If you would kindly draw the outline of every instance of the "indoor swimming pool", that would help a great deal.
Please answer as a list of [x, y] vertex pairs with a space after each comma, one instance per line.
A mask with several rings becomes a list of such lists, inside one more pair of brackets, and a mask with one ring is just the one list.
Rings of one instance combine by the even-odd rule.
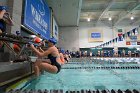
[[9, 87], [7, 90], [14, 89], [27, 89], [38, 90], [38, 89], [42, 90], [49, 89], [47, 90], [58, 89], [62, 89], [63, 91], [72, 90], [76, 90], [87, 89], [98, 90], [96, 89], [102, 90], [106, 89], [109, 90], [113, 89], [117, 90], [119, 89], [123, 90], [130, 89], [135, 89], [140, 90], [140, 78], [139, 80], [140, 74], [140, 66], [139, 62], [121, 62], [117, 61], [118, 62], [114, 63], [115, 61], [104, 61], [104, 63], [102, 63], [101, 59], [95, 59], [91, 61], [93, 62], [75, 62], [70, 62], [62, 66], [62, 67], [61, 71], [57, 74], [50, 74], [46, 72], [42, 72], [42, 74], [37, 78], [35, 78], [32, 76], [17, 83]]

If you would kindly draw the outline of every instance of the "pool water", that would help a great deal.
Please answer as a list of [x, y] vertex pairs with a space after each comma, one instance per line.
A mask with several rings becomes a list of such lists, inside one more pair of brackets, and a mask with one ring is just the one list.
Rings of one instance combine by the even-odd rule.
[[[31, 89], [35, 90], [40, 89], [42, 90], [47, 89], [55, 89], [72, 90], [91, 89], [102, 89], [100, 90], [106, 89], [110, 89], [108, 90], [115, 89], [119, 89], [123, 90], [130, 89], [140, 89], [140, 69], [93, 69], [89, 68], [85, 69], [81, 68], [82, 69], [64, 69], [62, 68], [75, 67], [86, 67], [109, 66], [139, 66], [139, 64], [98, 64], [91, 63], [87, 64], [66, 64], [63, 66], [62, 67], [61, 71], [57, 74], [52, 74], [45, 72], [43, 72], [38, 78], [30, 79], [33, 80], [29, 83], [26, 83], [31, 80], [28, 80], [18, 85], [17, 86], [15, 89], [21, 89], [19, 88], [27, 89]], [[26, 86], [23, 85], [27, 84], [26, 85]]]

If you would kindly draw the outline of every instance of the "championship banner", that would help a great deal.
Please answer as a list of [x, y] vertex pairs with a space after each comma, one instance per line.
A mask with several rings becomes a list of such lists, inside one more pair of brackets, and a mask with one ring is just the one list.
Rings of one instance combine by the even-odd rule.
[[133, 41], [137, 41], [135, 42], [140, 41], [140, 34], [138, 34], [136, 35], [130, 36], [126, 38], [126, 41], [131, 41], [129, 42]]
[[53, 36], [57, 41], [58, 39], [58, 26], [54, 18], [53, 19]]
[[122, 36], [123, 32], [122, 29], [118, 29], [118, 36]]
[[[128, 37], [127, 35], [126, 42], [130, 42], [130, 45], [139, 45], [138, 44], [137, 42], [140, 42], [140, 35], [139, 30], [140, 29], [136, 28], [131, 31], [129, 31], [130, 35]], [[126, 45], [129, 45], [129, 44], [126, 43]], [[128, 32], [127, 31], [127, 33], [128, 33]]]
[[24, 16], [24, 20], [23, 25], [24, 25], [28, 28], [35, 32], [36, 34], [40, 33], [39, 34], [46, 39], [50, 38], [50, 10], [46, 3], [45, 4], [44, 0], [25, 0]]
[[131, 42], [131, 45], [137, 45], [137, 42]]
[[129, 39], [130, 37], [131, 41], [137, 41], [137, 36], [130, 36]]
[[126, 45], [131, 45], [130, 42], [126, 42]]
[[89, 43], [94, 42], [103, 42], [103, 33], [101, 29], [90, 29], [88, 32], [88, 39]]
[[119, 37], [118, 41], [123, 41], [123, 35], [122, 37], [123, 33], [122, 29], [118, 29], [118, 37]]
[[140, 42], [137, 42], [137, 45], [140, 45]]

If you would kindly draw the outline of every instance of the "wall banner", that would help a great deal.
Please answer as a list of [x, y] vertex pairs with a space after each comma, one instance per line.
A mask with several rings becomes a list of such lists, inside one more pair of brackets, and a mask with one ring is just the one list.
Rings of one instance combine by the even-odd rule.
[[58, 33], [59, 29], [57, 24], [54, 18], [53, 19], [53, 36], [57, 41], [58, 39]]
[[103, 42], [103, 33], [101, 29], [90, 29], [88, 32], [88, 40], [90, 43], [93, 42]]
[[131, 45], [130, 42], [126, 42], [126, 45]]
[[24, 20], [23, 25], [25, 25], [25, 26], [33, 31], [38, 34], [38, 33], [42, 35], [41, 36], [47, 39], [50, 38], [50, 10], [46, 3], [45, 4], [44, 0], [25, 0], [24, 16]]
[[140, 42], [137, 42], [137, 45], [140, 45]]
[[122, 29], [118, 29], [118, 36], [122, 36], [123, 32]]
[[137, 42], [131, 42], [131, 45], [137, 45]]

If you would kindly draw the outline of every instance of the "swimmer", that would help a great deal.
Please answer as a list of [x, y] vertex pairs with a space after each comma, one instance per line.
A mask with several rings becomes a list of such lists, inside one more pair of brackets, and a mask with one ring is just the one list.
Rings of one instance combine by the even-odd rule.
[[60, 72], [61, 66], [62, 61], [61, 61], [59, 52], [55, 45], [57, 42], [54, 38], [50, 38], [47, 42], [48, 45], [48, 49], [43, 52], [39, 52], [39, 50], [35, 48], [33, 44], [30, 44], [31, 49], [40, 57], [44, 57], [48, 56], [48, 58], [50, 62], [50, 65], [48, 62], [36, 61], [35, 64], [35, 75], [38, 76], [39, 76], [41, 70], [44, 70], [50, 73], [55, 73], [55, 74], [59, 72]]
[[60, 58], [62, 63], [61, 62], [62, 65], [65, 64], [65, 58], [64, 60], [63, 49], [62, 51], [59, 47], [58, 49], [60, 54]]
[[68, 63], [69, 59], [69, 57], [67, 53], [64, 53], [64, 58], [67, 63]]

